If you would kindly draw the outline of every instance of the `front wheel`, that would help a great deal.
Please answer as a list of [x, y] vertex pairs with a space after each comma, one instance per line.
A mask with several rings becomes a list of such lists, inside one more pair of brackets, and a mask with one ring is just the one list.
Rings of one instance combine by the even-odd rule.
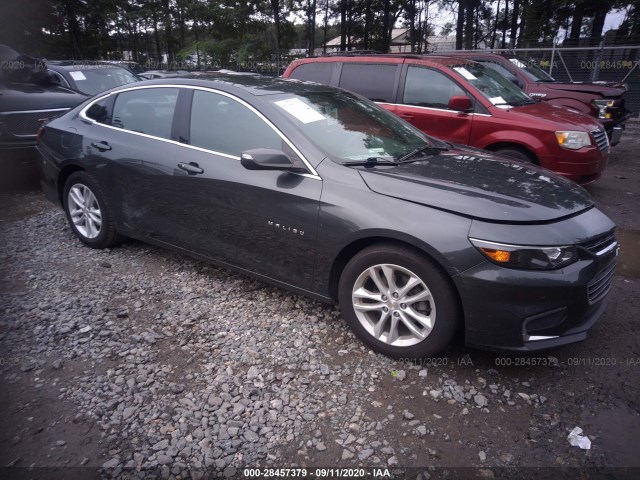
[[517, 148], [502, 148], [494, 151], [496, 153], [510, 157], [523, 162], [536, 164], [535, 158], [530, 154], [522, 149]]
[[443, 349], [453, 338], [460, 320], [460, 311], [455, 293], [445, 273], [430, 259], [408, 248], [382, 244], [365, 249], [352, 258], [343, 271], [339, 285], [339, 301], [342, 313], [353, 332], [366, 344], [374, 350], [394, 358], [417, 358], [431, 356]]
[[111, 210], [106, 197], [100, 186], [91, 175], [83, 171], [79, 171], [70, 175], [65, 184], [63, 192], [63, 206], [70, 226], [75, 235], [86, 245], [92, 248], [107, 248], [120, 242], [124, 239], [115, 229]]

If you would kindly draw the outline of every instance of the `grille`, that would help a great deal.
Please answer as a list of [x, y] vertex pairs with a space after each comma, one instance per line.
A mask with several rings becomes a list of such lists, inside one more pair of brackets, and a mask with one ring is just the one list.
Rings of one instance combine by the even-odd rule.
[[615, 232], [613, 230], [609, 232], [583, 243], [582, 246], [591, 252], [592, 254], [600, 256], [612, 250], [617, 245], [617, 241], [615, 236]]
[[600, 129], [598, 129], [591, 132], [595, 140], [598, 147], [602, 152], [607, 151], [609, 145], [608, 138], [606, 132]]
[[8, 131], [13, 135], [18, 136], [35, 136], [41, 124], [41, 120], [58, 116], [67, 111], [69, 109], [57, 109], [59, 110], [37, 111], [30, 112], [8, 113], [4, 115], [4, 122]]
[[602, 299], [609, 292], [616, 265], [615, 261], [599, 273], [588, 285], [588, 298], [590, 303], [594, 303]]

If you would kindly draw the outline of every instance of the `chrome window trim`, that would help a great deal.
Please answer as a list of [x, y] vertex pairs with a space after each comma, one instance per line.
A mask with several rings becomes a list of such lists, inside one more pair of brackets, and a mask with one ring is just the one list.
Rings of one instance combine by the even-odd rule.
[[34, 113], [58, 112], [65, 112], [71, 109], [69, 107], [65, 107], [63, 108], [49, 109], [41, 110], [37, 110], [15, 111], [3, 112], [0, 114], [5, 115], [17, 114]]
[[169, 84], [164, 84], [160, 85], [151, 85], [131, 87], [114, 91], [93, 100], [80, 111], [79, 116], [86, 121], [107, 128], [169, 143], [183, 147], [192, 149], [240, 161], [241, 157], [228, 154], [187, 144], [164, 138], [133, 131], [104, 124], [98, 122], [86, 116], [86, 111], [95, 103], [111, 96], [130, 91], [155, 88], [185, 88], [210, 92], [224, 96], [238, 102], [246, 107], [254, 113], [266, 123], [300, 158], [310, 173], [301, 175], [306, 177], [318, 180], [323, 180], [317, 172], [306, 158], [299, 150], [273, 123], [254, 107], [242, 99], [232, 94], [210, 87], [205, 87], [189, 85]]
[[481, 116], [490, 117], [493, 115], [471, 112], [464, 112], [453, 110], [447, 109], [443, 109], [432, 107], [427, 107], [408, 104], [396, 103], [378, 102], [374, 102], [380, 105], [388, 105], [398, 107], [407, 107], [425, 110], [434, 111], [444, 112], [456, 114], [463, 114], [467, 116]]

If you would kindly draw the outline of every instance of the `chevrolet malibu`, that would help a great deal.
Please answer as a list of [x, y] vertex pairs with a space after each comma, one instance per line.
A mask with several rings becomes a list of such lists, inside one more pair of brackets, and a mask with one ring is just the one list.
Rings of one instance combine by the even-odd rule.
[[393, 357], [422, 357], [436, 354], [459, 334], [468, 345], [519, 352], [535, 351], [582, 340], [604, 311], [618, 249], [612, 221], [598, 209], [582, 187], [531, 164], [436, 140], [364, 98], [332, 87], [296, 81], [249, 76], [220, 76], [211, 78], [154, 80], [121, 87], [102, 93], [42, 127], [39, 136], [41, 183], [48, 197], [62, 205], [73, 233], [90, 248], [107, 248], [128, 237], [176, 250], [327, 302], [337, 302], [348, 325], [361, 340], [375, 350]]

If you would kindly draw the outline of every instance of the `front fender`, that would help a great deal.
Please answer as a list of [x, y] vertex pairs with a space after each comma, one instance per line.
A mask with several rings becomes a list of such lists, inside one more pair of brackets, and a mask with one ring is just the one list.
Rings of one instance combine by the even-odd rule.
[[492, 150], [494, 145], [507, 144], [521, 147], [531, 152], [537, 157], [539, 157], [551, 154], [551, 151], [544, 141], [544, 137], [541, 139], [531, 134], [515, 130], [501, 130], [492, 132], [479, 139], [475, 144], [480, 148], [488, 150]]

